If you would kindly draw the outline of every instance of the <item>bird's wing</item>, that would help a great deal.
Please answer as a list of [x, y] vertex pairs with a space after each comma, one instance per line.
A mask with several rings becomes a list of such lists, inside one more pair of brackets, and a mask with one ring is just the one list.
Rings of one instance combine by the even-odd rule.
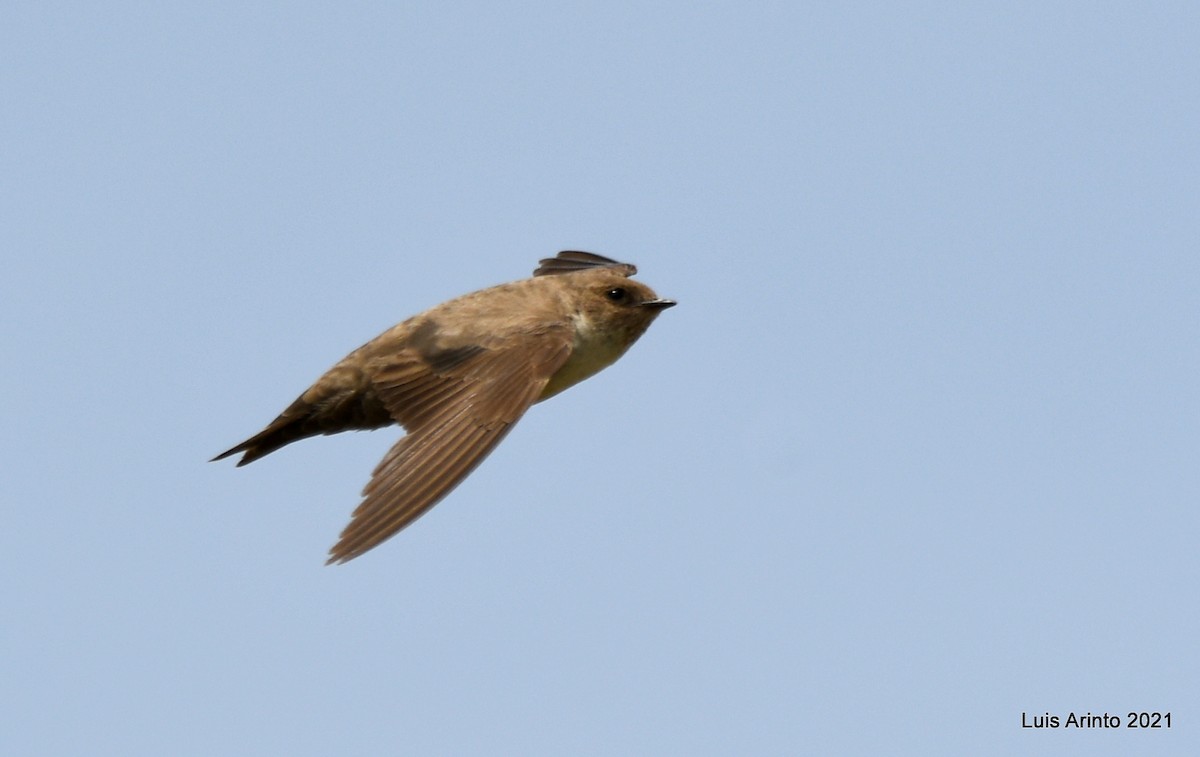
[[329, 563], [343, 563], [382, 543], [422, 515], [461, 482], [503, 438], [511, 427], [539, 397], [548, 381], [570, 356], [571, 340], [565, 329], [529, 336], [514, 343], [508, 340], [502, 348], [462, 347], [432, 355], [405, 350], [375, 372], [372, 380], [377, 394], [396, 420], [405, 426], [409, 433], [389, 450], [375, 470], [363, 493], [363, 498], [330, 554]]
[[637, 270], [632, 264], [622, 263], [603, 256], [588, 252], [578, 251], [562, 251], [557, 254], [555, 258], [546, 258], [539, 261], [539, 266], [533, 273], [534, 277], [565, 274], [583, 270], [589, 270], [599, 268], [607, 268], [616, 270], [623, 275], [628, 277], [636, 274]]

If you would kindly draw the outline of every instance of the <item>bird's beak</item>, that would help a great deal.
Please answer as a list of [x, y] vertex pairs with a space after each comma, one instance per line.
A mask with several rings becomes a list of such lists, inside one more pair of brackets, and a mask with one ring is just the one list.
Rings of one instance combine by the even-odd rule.
[[675, 306], [677, 302], [670, 299], [658, 298], [660, 299], [647, 300], [640, 303], [640, 307], [645, 307], [654, 310], [663, 310]]

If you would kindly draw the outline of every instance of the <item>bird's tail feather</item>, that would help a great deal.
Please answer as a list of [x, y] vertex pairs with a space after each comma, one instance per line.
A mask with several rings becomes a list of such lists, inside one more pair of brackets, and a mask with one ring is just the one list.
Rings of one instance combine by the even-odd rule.
[[217, 461], [239, 453], [244, 453], [237, 466], [243, 466], [295, 441], [323, 433], [328, 433], [321, 424], [314, 422], [313, 407], [302, 400], [298, 400], [261, 432], [218, 455], [210, 461]]

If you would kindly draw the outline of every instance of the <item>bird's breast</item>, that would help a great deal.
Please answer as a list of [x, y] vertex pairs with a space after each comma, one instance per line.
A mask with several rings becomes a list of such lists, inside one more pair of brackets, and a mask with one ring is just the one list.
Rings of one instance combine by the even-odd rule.
[[586, 379], [612, 364], [625, 352], [629, 345], [619, 332], [598, 328], [594, 322], [581, 312], [573, 315], [575, 330], [571, 353], [567, 360], [551, 378], [537, 401], [544, 400]]

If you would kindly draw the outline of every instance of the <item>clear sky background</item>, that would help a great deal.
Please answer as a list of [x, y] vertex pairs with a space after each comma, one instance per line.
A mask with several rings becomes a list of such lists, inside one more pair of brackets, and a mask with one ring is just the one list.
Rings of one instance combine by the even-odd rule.
[[[1200, 7], [1193, 3], [1053, 3], [5, 3], [0, 26], [0, 349], [4, 398], [0, 751], [11, 755], [644, 754], [1198, 754], [1200, 465]], [[529, 275], [539, 258], [574, 247], [637, 263], [641, 280], [678, 301], [617, 366], [531, 411], [494, 455], [441, 505], [386, 545], [341, 568], [322, 562], [397, 429], [306, 440], [243, 469], [207, 459], [260, 429], [337, 359], [392, 324], [456, 294]], [[1172, 730], [1022, 730], [1027, 715], [1172, 711]]]

